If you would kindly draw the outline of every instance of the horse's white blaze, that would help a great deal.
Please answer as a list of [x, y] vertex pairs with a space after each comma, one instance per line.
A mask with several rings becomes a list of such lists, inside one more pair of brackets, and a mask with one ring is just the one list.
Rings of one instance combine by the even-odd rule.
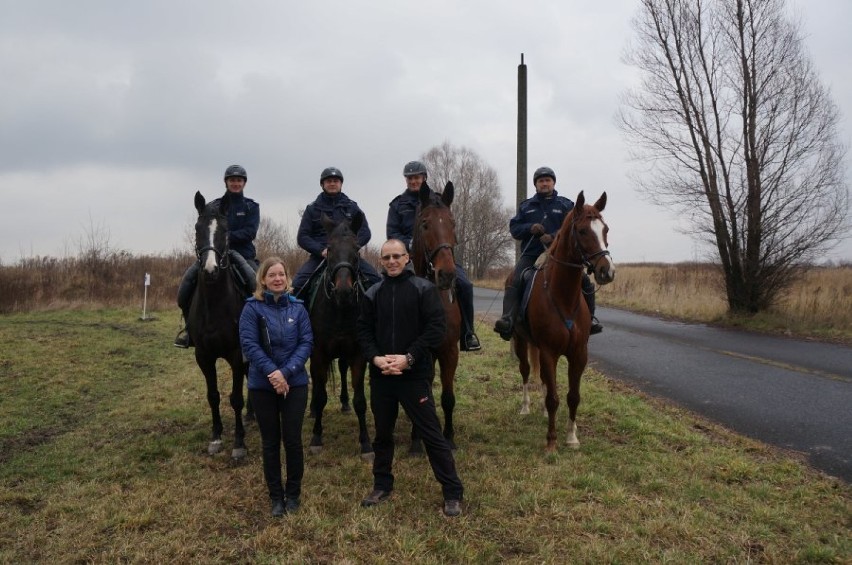
[[217, 266], [216, 255], [214, 251], [214, 237], [217, 227], [217, 221], [215, 218], [211, 220], [208, 230], [209, 236], [208, 249], [205, 253], [205, 257], [203, 261], [203, 267], [206, 272], [213, 273]]
[[[596, 219], [591, 222], [590, 227], [595, 234], [599, 242], [601, 248], [605, 248], [604, 225], [603, 221], [599, 219]], [[606, 267], [602, 269], [604, 275], [609, 281], [613, 280], [615, 271], [614, 264], [609, 255], [605, 255], [599, 259], [600, 263], [606, 262]]]

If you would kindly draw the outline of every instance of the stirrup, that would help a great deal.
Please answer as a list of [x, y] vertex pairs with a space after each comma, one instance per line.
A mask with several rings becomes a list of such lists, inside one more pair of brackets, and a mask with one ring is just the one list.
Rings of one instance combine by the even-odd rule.
[[461, 351], [476, 351], [481, 350], [481, 344], [478, 338], [475, 333], [471, 332], [471, 333], [464, 335], [461, 340]]
[[179, 332], [175, 338], [173, 345], [178, 348], [187, 349], [192, 346], [191, 339], [186, 329], [184, 329]]

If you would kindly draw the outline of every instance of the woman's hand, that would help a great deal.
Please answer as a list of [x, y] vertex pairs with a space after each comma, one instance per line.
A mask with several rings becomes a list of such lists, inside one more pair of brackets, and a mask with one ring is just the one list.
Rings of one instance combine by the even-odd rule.
[[289, 391], [289, 385], [286, 380], [282, 372], [278, 368], [274, 372], [269, 374], [268, 377], [269, 380], [276, 392], [285, 396]]

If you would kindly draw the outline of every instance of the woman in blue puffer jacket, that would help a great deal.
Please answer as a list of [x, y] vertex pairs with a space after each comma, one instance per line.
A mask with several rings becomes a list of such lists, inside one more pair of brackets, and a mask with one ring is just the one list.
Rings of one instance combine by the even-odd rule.
[[[280, 258], [274, 257], [264, 260], [257, 272], [257, 284], [254, 296], [248, 299], [242, 312], [239, 324], [240, 338], [242, 350], [249, 363], [248, 380], [249, 397], [254, 407], [262, 441], [263, 470], [271, 501], [273, 517], [297, 511], [300, 504], [301, 483], [304, 471], [304, 457], [302, 441], [302, 430], [308, 395], [308, 376], [305, 365], [312, 351], [313, 337], [309, 316], [302, 302], [289, 293], [289, 279], [285, 265]], [[286, 484], [282, 485], [280, 450], [282, 437], [285, 451]]]

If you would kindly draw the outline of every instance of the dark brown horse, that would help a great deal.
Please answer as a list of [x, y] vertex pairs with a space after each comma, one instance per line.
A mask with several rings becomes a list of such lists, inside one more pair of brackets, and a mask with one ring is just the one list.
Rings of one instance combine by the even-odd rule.
[[214, 454], [221, 450], [223, 426], [219, 408], [220, 398], [217, 379], [216, 362], [218, 358], [225, 359], [232, 369], [232, 387], [230, 395], [230, 404], [234, 412], [235, 426], [232, 458], [239, 461], [246, 456], [245, 436], [242, 415], [244, 405], [243, 386], [246, 370], [240, 346], [238, 324], [244, 301], [231, 273], [227, 234], [227, 200], [222, 200], [220, 205], [207, 204], [200, 192], [195, 193], [195, 207], [198, 212], [198, 219], [195, 226], [195, 249], [199, 264], [198, 279], [189, 311], [188, 331], [195, 346], [196, 361], [205, 377], [208, 401], [212, 415], [212, 434], [207, 453]]
[[370, 459], [373, 454], [366, 423], [366, 412], [367, 406], [364, 388], [366, 362], [357, 339], [355, 325], [360, 312], [360, 301], [364, 290], [359, 281], [357, 232], [365, 218], [360, 211], [350, 222], [344, 221], [336, 225], [328, 216], [322, 216], [322, 222], [328, 236], [328, 249], [325, 269], [317, 284], [316, 294], [310, 309], [310, 315], [314, 338], [314, 343], [310, 363], [312, 386], [311, 411], [315, 418], [310, 449], [315, 453], [322, 449], [323, 413], [328, 400], [326, 386], [333, 359], [345, 360], [351, 372], [351, 381], [353, 388], [353, 405], [358, 419], [360, 452], [363, 458]]
[[584, 269], [594, 273], [595, 280], [600, 286], [612, 282], [616, 270], [609, 254], [607, 238], [608, 228], [600, 213], [604, 210], [607, 198], [605, 191], [594, 205], [586, 205], [583, 192], [579, 193], [574, 209], [566, 216], [558, 233], [546, 252], [543, 264], [534, 279], [525, 318], [515, 325], [514, 336], [515, 350], [519, 358], [519, 366], [526, 392], [530, 370], [529, 355], [538, 350], [541, 379], [546, 389], [545, 405], [548, 413], [547, 452], [556, 451], [556, 415], [559, 404], [557, 392], [556, 369], [559, 358], [564, 356], [568, 362], [569, 387], [566, 400], [570, 411], [566, 442], [569, 447], [578, 448], [576, 416], [580, 400], [580, 380], [588, 360], [588, 342], [592, 316], [581, 293], [582, 276]]
[[[426, 188], [421, 189], [419, 193], [420, 202], [416, 213], [411, 245], [411, 259], [416, 274], [428, 279], [438, 287], [446, 316], [447, 328], [443, 343], [434, 353], [439, 366], [442, 387], [441, 394], [441, 404], [444, 415], [444, 436], [455, 449], [453, 415], [455, 403], [454, 380], [459, 357], [459, 343], [461, 323], [461, 313], [456, 297], [455, 285], [456, 279], [454, 249], [457, 243], [455, 232], [455, 221], [450, 207], [454, 197], [454, 185], [449, 181], [441, 194]], [[418, 445], [412, 445], [412, 450], [418, 450]]]

